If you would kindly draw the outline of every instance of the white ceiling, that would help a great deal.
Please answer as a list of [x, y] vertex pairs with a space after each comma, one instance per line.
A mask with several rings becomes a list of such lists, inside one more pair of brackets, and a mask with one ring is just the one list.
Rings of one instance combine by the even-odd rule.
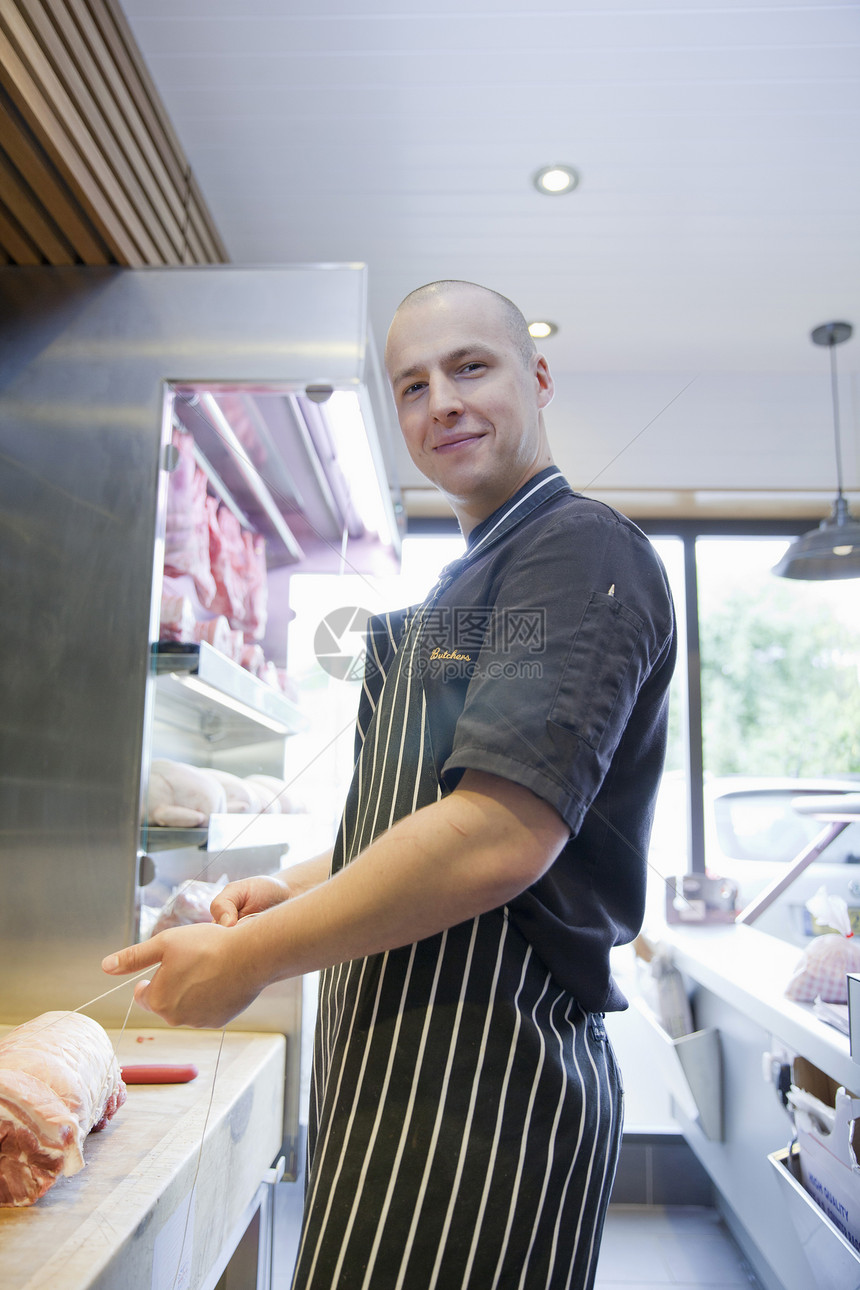
[[[561, 330], [544, 345], [558, 389], [547, 419], [557, 459], [574, 485], [618, 500], [634, 513], [674, 509], [826, 512], [835, 487], [828, 353], [809, 342], [811, 327], [836, 318], [860, 323], [860, 3], [669, 0], [547, 0], [339, 0], [122, 0], [126, 15], [234, 262], [242, 263], [367, 261], [372, 325], [380, 346], [396, 303], [413, 287], [440, 277], [467, 278], [513, 297], [529, 318], [550, 318]], [[860, 333], [838, 350], [846, 488], [860, 496]], [[542, 197], [530, 183], [538, 167], [561, 160], [580, 170], [581, 186], [566, 197]], [[422, 482], [403, 452], [399, 470], [406, 489]]]

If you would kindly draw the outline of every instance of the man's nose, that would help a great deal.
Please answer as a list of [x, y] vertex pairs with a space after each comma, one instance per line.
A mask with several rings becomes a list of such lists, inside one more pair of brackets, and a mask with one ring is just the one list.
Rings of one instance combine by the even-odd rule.
[[431, 377], [429, 383], [429, 408], [431, 416], [437, 420], [447, 422], [461, 414], [463, 410], [463, 404], [455, 384], [446, 375], [438, 374]]

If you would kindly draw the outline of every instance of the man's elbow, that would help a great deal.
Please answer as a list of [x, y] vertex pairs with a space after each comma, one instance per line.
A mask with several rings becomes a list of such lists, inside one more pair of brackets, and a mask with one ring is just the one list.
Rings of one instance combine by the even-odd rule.
[[483, 843], [483, 868], [497, 886], [499, 898], [495, 905], [506, 903], [536, 883], [552, 866], [569, 838], [569, 829], [555, 810], [526, 790], [519, 789], [518, 796], [527, 793], [531, 801], [526, 812], [510, 810], [508, 804], [496, 806]]
[[555, 809], [524, 786], [487, 773], [468, 771], [449, 800], [449, 824], [464, 835], [465, 851], [472, 854], [468, 864], [472, 874], [486, 889], [487, 907], [497, 907], [513, 899], [534, 884], [553, 864], [569, 837], [569, 828]]
[[497, 846], [489, 860], [489, 868], [494, 873], [499, 895], [503, 898], [494, 901], [496, 905], [505, 904], [535, 884], [552, 866], [563, 848], [567, 835], [548, 838], [539, 834], [532, 834], [505, 841]]

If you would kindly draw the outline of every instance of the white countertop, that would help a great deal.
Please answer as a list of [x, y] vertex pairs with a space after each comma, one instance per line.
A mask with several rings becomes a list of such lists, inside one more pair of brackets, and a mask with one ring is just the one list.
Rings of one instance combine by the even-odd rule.
[[803, 952], [798, 948], [747, 925], [728, 924], [704, 926], [674, 925], [666, 927], [661, 938], [673, 948], [675, 962], [681, 971], [736, 1008], [791, 1049], [805, 1057], [847, 1089], [860, 1094], [860, 1066], [850, 1055], [848, 1037], [815, 1016], [811, 1004], [796, 1003], [786, 998], [784, 991]]
[[[186, 1084], [129, 1086], [127, 1102], [101, 1132], [89, 1135], [84, 1148], [85, 1168], [72, 1178], [62, 1178], [37, 1203], [24, 1209], [0, 1208], [0, 1279], [6, 1290], [171, 1290], [193, 1290], [203, 1284], [229, 1233], [247, 1208], [282, 1142], [285, 1041], [283, 1034], [227, 1031], [219, 1059], [220, 1031], [128, 1029], [122, 1036], [109, 1030], [121, 1065], [192, 1062], [199, 1067], [198, 1078]], [[177, 1277], [184, 1234], [183, 1271]]]

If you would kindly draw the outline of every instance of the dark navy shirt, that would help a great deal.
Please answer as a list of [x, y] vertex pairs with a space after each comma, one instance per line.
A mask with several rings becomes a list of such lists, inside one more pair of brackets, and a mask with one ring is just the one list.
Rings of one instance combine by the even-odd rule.
[[417, 668], [425, 693], [434, 761], [444, 790], [454, 789], [466, 768], [488, 772], [524, 785], [555, 808], [570, 828], [571, 837], [547, 874], [509, 904], [510, 916], [556, 979], [589, 1011], [614, 1011], [627, 1005], [610, 976], [609, 950], [636, 937], [644, 914], [647, 848], [666, 743], [668, 688], [675, 660], [674, 614], [665, 572], [648, 539], [632, 522], [605, 505], [574, 493], [554, 466], [533, 477], [511, 500], [471, 532], [467, 553], [444, 570], [424, 622]]

